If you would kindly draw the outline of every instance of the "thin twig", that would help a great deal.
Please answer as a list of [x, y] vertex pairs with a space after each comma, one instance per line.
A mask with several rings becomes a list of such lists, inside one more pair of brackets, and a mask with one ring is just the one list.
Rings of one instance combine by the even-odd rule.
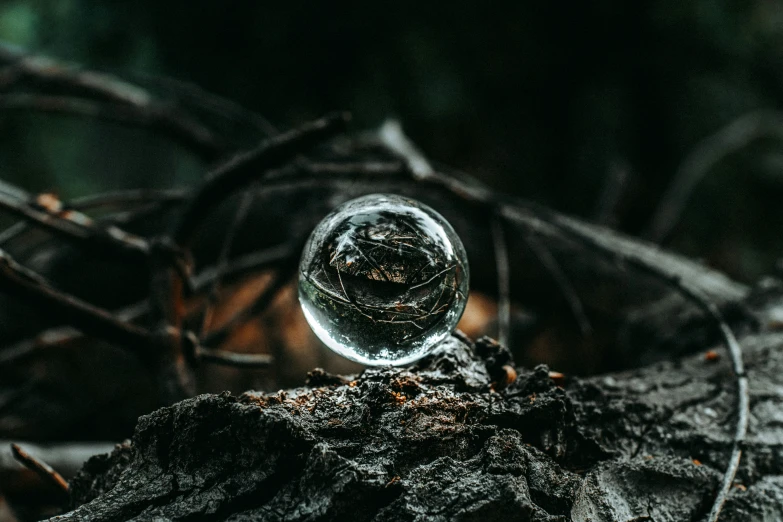
[[[165, 258], [172, 248], [187, 257], [196, 231], [210, 211], [238, 189], [251, 183], [269, 170], [280, 166], [299, 154], [343, 130], [351, 117], [346, 113], [337, 113], [305, 124], [297, 128], [264, 141], [260, 146], [236, 156], [213, 170], [189, 200], [170, 236], [161, 238], [154, 242], [150, 258], [150, 322], [152, 332], [181, 331], [184, 317], [184, 292], [188, 274], [183, 274]], [[188, 358], [188, 350], [195, 355], [199, 350], [185, 345], [187, 337], [170, 335], [164, 338], [169, 342], [163, 351], [165, 359], [164, 370], [169, 369], [172, 379], [171, 396], [176, 397], [192, 380], [186, 378], [190, 371], [184, 363]]]
[[701, 141], [685, 159], [677, 170], [669, 187], [662, 198], [646, 232], [645, 237], [658, 243], [664, 243], [670, 236], [697, 185], [708, 174], [725, 158], [741, 150], [756, 140], [768, 136], [783, 140], [783, 114], [769, 111], [758, 111], [744, 115]]
[[597, 203], [594, 213], [594, 221], [598, 224], [609, 226], [613, 225], [616, 220], [616, 216], [617, 208], [626, 187], [629, 176], [629, 165], [624, 161], [616, 161], [611, 164], [605, 180], [603, 189]]
[[405, 163], [394, 161], [339, 162], [311, 161], [304, 161], [299, 164], [301, 169], [307, 172], [320, 175], [327, 174], [361, 174], [365, 175], [370, 174], [402, 174], [405, 169]]
[[565, 299], [580, 330], [581, 334], [585, 337], [589, 337], [592, 333], [592, 326], [586, 315], [582, 302], [570, 281], [563, 271], [560, 265], [547, 247], [533, 234], [528, 234], [523, 237], [531, 250], [545, 269], [551, 275], [561, 294]]
[[46, 482], [53, 485], [67, 496], [69, 488], [66, 480], [50, 466], [38, 459], [32, 456], [24, 450], [19, 445], [11, 443], [11, 447], [13, 455], [16, 460], [27, 468], [34, 472]]
[[250, 110], [231, 100], [215, 94], [202, 88], [197, 85], [174, 78], [157, 75], [142, 75], [142, 79], [167, 88], [179, 99], [185, 98], [201, 109], [208, 110], [210, 115], [217, 116], [234, 121], [244, 121], [268, 137], [278, 133], [277, 129], [265, 118], [255, 112]]
[[[737, 396], [737, 422], [733, 436], [732, 451], [719, 491], [713, 504], [708, 522], [717, 522], [721, 510], [726, 500], [741, 460], [742, 448], [747, 433], [749, 414], [749, 401], [748, 381], [744, 368], [741, 347], [739, 343], [714, 302], [695, 285], [684, 281], [682, 273], [673, 273], [643, 255], [644, 250], [639, 248], [620, 250], [604, 243], [595, 235], [587, 233], [568, 218], [548, 215], [544, 211], [535, 217], [525, 216], [532, 226], [554, 226], [562, 232], [566, 232], [576, 240], [638, 268], [669, 284], [705, 312], [712, 320], [718, 328], [729, 353], [736, 380]], [[499, 202], [488, 189], [478, 186], [468, 186], [458, 181], [436, 173], [425, 180], [443, 187], [465, 200], [501, 208], [504, 216], [508, 214], [518, 218], [522, 218], [519, 207]]]
[[[190, 280], [189, 268], [191, 264], [184, 261], [188, 253], [183, 249], [179, 249], [167, 235], [151, 239], [150, 243], [149, 270], [150, 275], [149, 286], [149, 294], [150, 310], [148, 323], [151, 331], [165, 331], [173, 328], [178, 330], [182, 327], [185, 307], [185, 289]], [[187, 269], [183, 272], [182, 267], [177, 267], [169, 252], [179, 250], [182, 263]]]
[[82, 211], [115, 206], [125, 206], [131, 204], [168, 203], [178, 203], [184, 201], [188, 196], [190, 190], [184, 189], [175, 189], [134, 189], [113, 191], [95, 194], [81, 197], [71, 200], [64, 205], [67, 208]]
[[18, 264], [0, 249], [0, 289], [47, 309], [77, 328], [96, 336], [132, 349], [140, 353], [149, 354], [156, 351], [156, 346], [148, 331], [138, 326], [119, 320], [109, 312], [54, 289], [40, 276]]
[[202, 346], [197, 348], [196, 353], [198, 359], [205, 362], [245, 369], [255, 369], [268, 368], [274, 360], [273, 356], [268, 354], [240, 353], [217, 349], [207, 348]]
[[310, 122], [290, 131], [275, 136], [263, 142], [259, 147], [237, 155], [211, 172], [185, 208], [172, 235], [175, 242], [182, 247], [189, 247], [195, 231], [211, 210], [232, 193], [260, 176], [266, 171], [281, 165], [293, 157], [343, 130], [350, 117], [347, 113], [338, 113]]
[[496, 265], [498, 289], [498, 340], [503, 346], [508, 346], [510, 329], [511, 313], [510, 279], [508, 249], [502, 220], [497, 214], [493, 214], [491, 219], [492, 221], [492, 235]]
[[17, 237], [21, 234], [28, 229], [27, 223], [23, 221], [19, 221], [10, 226], [1, 232], [0, 233], [0, 248], [4, 245], [9, 241]]
[[[46, 462], [66, 476], [73, 476], [82, 468], [86, 460], [95, 455], [110, 453], [118, 445], [110, 442], [48, 442], [44, 444], [25, 441], [17, 441], [18, 445], [22, 447], [26, 452], [35, 454], [40, 459]], [[19, 470], [16, 460], [10, 447], [13, 441], [0, 439], [0, 474], [5, 474], [14, 470]]]
[[152, 101], [152, 97], [146, 90], [107, 74], [90, 71], [46, 57], [29, 54], [20, 48], [9, 44], [0, 42], [0, 60], [8, 62], [25, 75], [41, 80], [68, 86], [78, 87], [88, 93], [118, 102], [140, 107], [145, 107]]
[[[62, 204], [63, 211], [75, 210], [80, 212], [108, 207], [144, 204], [144, 207], [135, 209], [126, 214], [114, 214], [95, 220], [100, 222], [103, 218], [113, 223], [124, 222], [131, 218], [139, 216], [142, 212], [149, 213], [163, 206], [183, 202], [189, 191], [182, 189], [167, 189], [163, 190], [141, 189], [131, 189], [96, 194], [73, 199]], [[20, 221], [0, 232], [0, 247], [18, 236], [28, 229], [28, 222]]]
[[0, 94], [0, 111], [32, 111], [65, 115], [117, 123], [125, 125], [159, 130], [178, 142], [197, 152], [209, 161], [224, 153], [225, 148], [216, 138], [211, 131], [199, 123], [169, 108], [150, 104], [142, 108], [132, 105], [119, 104], [115, 102], [101, 102], [83, 98], [25, 93], [17, 94]]
[[297, 245], [285, 243], [241, 256], [231, 260], [230, 264], [221, 273], [217, 266], [209, 267], [200, 272], [193, 278], [192, 283], [195, 291], [201, 291], [206, 288], [218, 277], [226, 279], [240, 277], [281, 262], [295, 258], [298, 254]]
[[24, 339], [10, 346], [4, 347], [0, 352], [0, 367], [11, 363], [15, 363], [24, 358], [35, 353], [41, 348], [53, 346], [62, 343], [66, 343], [77, 338], [85, 336], [81, 331], [69, 327], [61, 327], [51, 328], [39, 333], [35, 337]]
[[240, 203], [237, 208], [232, 222], [224, 237], [223, 242], [216, 266], [217, 272], [209, 291], [206, 304], [203, 312], [203, 316], [197, 338], [202, 339], [206, 330], [211, 326], [214, 307], [219, 298], [222, 279], [223, 275], [229, 264], [229, 257], [232, 246], [237, 233], [244, 223], [251, 209], [255, 194], [253, 190], [249, 190], [242, 195]]
[[[393, 120], [385, 122], [378, 132], [379, 140], [393, 152], [406, 160], [415, 180], [433, 183], [443, 186], [462, 198], [497, 208], [499, 203], [491, 192], [479, 186], [470, 187], [454, 179], [435, 172], [421, 152], [417, 149], [403, 132], [400, 124]], [[498, 330], [499, 340], [503, 343], [503, 337], [507, 338], [510, 325], [510, 278], [508, 274], [508, 260], [507, 247], [503, 233], [503, 216], [493, 210], [492, 232], [498, 276]], [[593, 330], [586, 316], [581, 301], [567, 278], [550, 252], [531, 235], [526, 239], [546, 270], [550, 272], [564, 297], [569, 305], [583, 335], [588, 336]]]
[[223, 344], [231, 333], [236, 327], [261, 314], [270, 304], [278, 294], [281, 289], [287, 284], [291, 275], [291, 269], [279, 269], [258, 297], [252, 301], [249, 305], [236, 311], [220, 328], [206, 332], [203, 338], [203, 344], [209, 346], [218, 346]]
[[386, 120], [378, 132], [381, 141], [393, 152], [404, 159], [415, 179], [422, 179], [426, 178], [432, 174], [434, 170], [427, 159], [403, 131], [400, 122], [396, 120]]
[[128, 233], [113, 225], [102, 226], [95, 223], [90, 217], [75, 210], [65, 210], [59, 200], [54, 195], [44, 194], [34, 198], [23, 190], [4, 181], [0, 181], [0, 208], [6, 210], [30, 223], [86, 246], [94, 247], [145, 256], [149, 253], [149, 246], [144, 238]]
[[[239, 257], [233, 260], [222, 272], [222, 277], [224, 281], [234, 280], [270, 267], [283, 261], [293, 259], [298, 253], [298, 249], [291, 245], [283, 244]], [[86, 334], [69, 326], [48, 329], [31, 338], [25, 339], [0, 351], [0, 366], [14, 362], [33, 354], [39, 350], [60, 344], [66, 344]], [[117, 311], [113, 314], [121, 323], [133, 323], [141, 320], [149, 311], [149, 301], [145, 300]], [[200, 293], [206, 290], [219, 275], [218, 267], [214, 266], [201, 271], [193, 280], [194, 293]], [[196, 348], [196, 356], [200, 349]]]
[[[130, 110], [121, 119], [147, 125], [158, 126], [189, 145], [198, 153], [207, 159], [213, 159], [222, 154], [225, 149], [217, 140], [210, 129], [173, 108], [158, 103], [149, 92], [139, 86], [131, 84], [111, 75], [87, 70], [46, 57], [29, 54], [21, 49], [4, 43], [0, 43], [0, 60], [9, 63], [11, 68], [11, 81], [18, 81], [26, 76], [50, 86], [56, 86], [78, 91], [79, 95], [86, 95], [126, 107]], [[73, 113], [94, 116], [91, 108], [77, 108]], [[58, 102], [53, 104], [55, 108], [63, 105]], [[22, 100], [17, 100], [22, 105], [29, 103]]]

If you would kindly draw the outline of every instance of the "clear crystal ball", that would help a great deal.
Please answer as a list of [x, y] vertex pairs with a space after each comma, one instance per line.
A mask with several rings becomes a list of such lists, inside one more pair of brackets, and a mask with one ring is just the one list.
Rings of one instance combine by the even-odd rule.
[[307, 321], [318, 337], [332, 350], [349, 359], [368, 365], [403, 365], [421, 358], [456, 327], [466, 305], [469, 277], [467, 257], [462, 243], [449, 223], [430, 207], [411, 199], [395, 195], [375, 194], [348, 201], [326, 216], [313, 231], [303, 251], [299, 276], [299, 299]]

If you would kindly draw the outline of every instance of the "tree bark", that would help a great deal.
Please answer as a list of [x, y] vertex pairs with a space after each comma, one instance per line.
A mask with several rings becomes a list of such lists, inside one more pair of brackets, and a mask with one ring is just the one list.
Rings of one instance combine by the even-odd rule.
[[[734, 380], [723, 348], [629, 371], [588, 378], [563, 377], [542, 366], [512, 371], [509, 351], [485, 337], [474, 343], [456, 334], [441, 344], [435, 353], [411, 368], [371, 368], [356, 376], [340, 377], [313, 370], [305, 387], [271, 394], [203, 395], [141, 417], [132, 441], [107, 456], [93, 457], [71, 483], [73, 511], [51, 520], [123, 521], [128, 520], [498, 520], [563, 521], [704, 520], [710, 510], [731, 450], [735, 411]], [[783, 519], [783, 333], [765, 327], [741, 337], [752, 404], [750, 429], [737, 478], [721, 515], [723, 521], [766, 521]], [[761, 324], [779, 301], [780, 291], [767, 289], [746, 302]]]

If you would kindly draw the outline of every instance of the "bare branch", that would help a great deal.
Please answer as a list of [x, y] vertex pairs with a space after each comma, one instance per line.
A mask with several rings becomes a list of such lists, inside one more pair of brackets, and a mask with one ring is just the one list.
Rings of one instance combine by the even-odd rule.
[[24, 93], [25, 94], [0, 94], [0, 110], [18, 110], [44, 112], [119, 123], [126, 125], [158, 130], [200, 154], [206, 159], [213, 159], [222, 154], [225, 148], [217, 139], [210, 130], [185, 115], [181, 114], [170, 108], [151, 104], [143, 107], [121, 104], [114, 102], [100, 102], [82, 98]]
[[340, 113], [307, 123], [298, 128], [276, 136], [265, 141], [257, 148], [237, 155], [211, 172], [205, 181], [187, 205], [173, 234], [173, 238], [178, 245], [188, 247], [197, 228], [209, 212], [213, 208], [233, 192], [257, 178], [267, 170], [281, 165], [296, 155], [343, 130], [350, 118], [346, 113]]
[[189, 194], [189, 190], [185, 189], [131, 189], [129, 190], [124, 190], [105, 192], [73, 199], [67, 205], [66, 207], [82, 211], [98, 208], [117, 206], [125, 206], [129, 204], [168, 203], [178, 203], [184, 201]]
[[48, 329], [38, 334], [34, 337], [25, 339], [10, 346], [4, 347], [0, 352], [0, 366], [19, 361], [27, 356], [32, 354], [42, 348], [56, 345], [62, 343], [66, 343], [76, 338], [84, 336], [81, 332], [69, 326]]
[[760, 111], [744, 115], [701, 141], [685, 159], [677, 170], [652, 219], [645, 236], [652, 241], [663, 243], [669, 238], [695, 188], [705, 176], [727, 157], [741, 150], [757, 139], [767, 136], [783, 141], [783, 114], [769, 111]]
[[146, 329], [123, 322], [107, 311], [80, 300], [53, 288], [37, 274], [19, 265], [0, 249], [0, 289], [49, 310], [68, 323], [85, 332], [129, 348], [142, 354], [149, 355], [157, 350], [154, 341]]
[[262, 313], [274, 299], [282, 288], [287, 284], [291, 275], [291, 270], [281, 269], [274, 274], [272, 279], [259, 296], [246, 307], [238, 310], [220, 328], [206, 333], [203, 338], [203, 344], [209, 346], [218, 346], [223, 344], [234, 329], [239, 325]]
[[217, 349], [198, 347], [196, 350], [196, 354], [199, 360], [210, 363], [245, 369], [258, 369], [267, 368], [273, 363], [274, 357], [268, 354], [241, 353], [233, 352]]
[[4, 43], [0, 43], [0, 60], [8, 62], [17, 70], [23, 74], [37, 79], [59, 84], [78, 87], [89, 93], [114, 101], [138, 107], [145, 107], [151, 103], [152, 97], [148, 92], [135, 85], [123, 81], [111, 75], [89, 71], [45, 57], [28, 54], [21, 49]]
[[403, 131], [400, 122], [396, 120], [387, 120], [381, 127], [378, 132], [381, 141], [392, 151], [397, 155], [405, 160], [409, 168], [415, 179], [422, 179], [426, 178], [432, 174], [434, 170], [427, 159]]
[[592, 333], [592, 326], [586, 315], [582, 302], [573, 286], [568, 278], [565, 274], [557, 261], [546, 246], [533, 234], [529, 234], [525, 236], [525, 241], [541, 263], [547, 272], [551, 275], [561, 294], [565, 299], [576, 321], [582, 335], [586, 337]]
[[[144, 89], [108, 74], [91, 71], [46, 57], [31, 55], [16, 47], [0, 42], [0, 62], [7, 62], [6, 72], [0, 80], [0, 85], [10, 85], [28, 77], [44, 84], [78, 92], [80, 98], [44, 97], [36, 100], [22, 98], [6, 98], [8, 108], [22, 108], [62, 112], [83, 116], [113, 120], [162, 130], [206, 159], [211, 160], [223, 154], [225, 147], [209, 129], [189, 116], [172, 107], [157, 102], [151, 94]], [[93, 105], [81, 96], [92, 97], [110, 103]]]
[[386, 162], [378, 161], [356, 162], [334, 162], [312, 161], [303, 161], [298, 165], [306, 172], [319, 175], [326, 174], [403, 174], [406, 169], [406, 165], [401, 162]]
[[[114, 223], [126, 221], [131, 218], [154, 211], [163, 206], [183, 202], [189, 191], [182, 189], [154, 190], [150, 189], [133, 189], [129, 190], [114, 191], [77, 198], [62, 204], [62, 208], [81, 212], [98, 208], [145, 204], [143, 208], [136, 208], [123, 214], [111, 214], [108, 219]], [[0, 232], [0, 246], [17, 237], [29, 228], [26, 221], [20, 221]], [[23, 192], [17, 188], [16, 194]], [[101, 218], [95, 221], [101, 222]]]
[[169, 77], [157, 75], [142, 75], [141, 78], [168, 89], [174, 93], [180, 100], [185, 99], [194, 106], [208, 111], [212, 115], [235, 121], [240, 121], [248, 123], [254, 128], [267, 136], [271, 136], [278, 133], [277, 129], [265, 118], [255, 112], [251, 111], [232, 100], [217, 95], [194, 84]]
[[[150, 249], [145, 239], [128, 233], [113, 225], [103, 226], [98, 225], [88, 216], [77, 211], [64, 209], [61, 202], [52, 194], [42, 194], [35, 198], [21, 189], [0, 180], [0, 208], [4, 209], [28, 222], [85, 246], [96, 247], [137, 255], [146, 256]], [[7, 235], [18, 233], [18, 228]]]
[[[17, 444], [28, 453], [33, 453], [66, 476], [71, 476], [81, 469], [85, 461], [95, 455], [110, 453], [117, 445], [111, 442], [67, 442], [40, 444], [24, 441]], [[0, 440], [0, 472], [5, 473], [19, 468], [13, 455], [11, 448], [12, 441], [6, 440]]]
[[511, 315], [510, 278], [508, 252], [507, 244], [503, 227], [503, 222], [497, 214], [493, 214], [492, 218], [492, 234], [496, 265], [498, 288], [498, 340], [503, 346], [508, 346], [510, 329]]
[[28, 229], [27, 223], [23, 221], [19, 221], [10, 226], [1, 232], [0, 233], [0, 248], [4, 245], [9, 241], [17, 237], [23, 233]]
[[216, 266], [206, 268], [194, 277], [192, 283], [195, 291], [202, 291], [218, 277], [223, 277], [224, 279], [240, 277], [245, 275], [295, 257], [300, 254], [296, 244], [283, 244], [235, 258], [229, 264], [221, 273]]
[[43, 461], [39, 460], [32, 456], [16, 444], [11, 444], [12, 453], [15, 459], [27, 468], [34, 472], [46, 482], [52, 484], [66, 495], [68, 492], [68, 484], [63, 477]]
[[203, 338], [204, 332], [210, 327], [212, 319], [212, 314], [215, 305], [219, 298], [221, 284], [223, 275], [228, 266], [229, 262], [230, 251], [237, 233], [244, 223], [250, 211], [254, 198], [254, 191], [251, 190], [243, 194], [241, 201], [236, 211], [232, 222], [224, 237], [216, 267], [217, 273], [211, 285], [207, 298], [207, 302], [204, 309], [198, 337]]
[[625, 191], [628, 181], [630, 170], [629, 165], [624, 161], [615, 161], [610, 165], [601, 194], [594, 210], [595, 222], [602, 225], [611, 226], [615, 223], [617, 207]]
[[[68, 343], [80, 337], [86, 336], [82, 332], [69, 326], [64, 326], [48, 329], [31, 338], [25, 339], [0, 351], [0, 366], [17, 361], [42, 349]], [[224, 281], [243, 277], [250, 273], [257, 272], [296, 256], [299, 249], [291, 245], [285, 244], [249, 254], [234, 259], [222, 272], [222, 277]], [[119, 322], [132, 323], [140, 321], [149, 311], [149, 301], [145, 300], [117, 311], [113, 314]], [[221, 274], [217, 267], [213, 266], [202, 271], [193, 279], [192, 283], [195, 293], [204, 292]], [[196, 347], [196, 355], [200, 354], [200, 348]]]

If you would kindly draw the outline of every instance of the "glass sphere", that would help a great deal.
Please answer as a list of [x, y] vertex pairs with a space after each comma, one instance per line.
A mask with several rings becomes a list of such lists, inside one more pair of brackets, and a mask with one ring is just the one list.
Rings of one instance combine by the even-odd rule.
[[430, 207], [411, 199], [395, 195], [373, 194], [346, 202], [323, 219], [314, 230], [305, 246], [299, 269], [299, 299], [307, 321], [318, 337], [332, 350], [349, 359], [368, 365], [403, 365], [421, 358], [456, 327], [466, 305], [469, 277], [467, 257], [462, 243], [449, 223]]

